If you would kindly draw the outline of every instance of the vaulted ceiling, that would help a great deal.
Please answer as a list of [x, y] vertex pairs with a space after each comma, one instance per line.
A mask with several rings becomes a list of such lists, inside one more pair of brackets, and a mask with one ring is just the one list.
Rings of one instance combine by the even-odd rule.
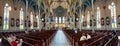
[[[81, 8], [83, 12], [84, 10], [85, 12], [85, 10], [87, 6], [91, 6], [92, 2], [91, 1], [93, 0], [28, 0], [28, 7], [33, 7], [35, 11], [39, 11], [39, 8], [41, 13], [42, 13], [46, 10], [47, 12], [49, 8], [55, 8], [60, 5], [65, 8], [70, 9], [69, 11], [71, 11], [74, 12], [72, 11], [77, 11], [77, 13], [79, 13]], [[16, 3], [20, 0], [13, 0], [14, 3]], [[26, 6], [26, 0], [22, 0], [24, 3]], [[94, 1], [95, 3], [95, 0]], [[71, 10], [71, 9], [72, 9], [73, 10]]]

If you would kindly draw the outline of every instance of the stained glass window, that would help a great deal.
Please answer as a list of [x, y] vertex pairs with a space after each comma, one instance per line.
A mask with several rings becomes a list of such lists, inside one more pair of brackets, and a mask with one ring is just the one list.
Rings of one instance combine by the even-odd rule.
[[59, 17], [59, 23], [63, 22], [61, 21], [61, 17]]
[[81, 23], [83, 23], [84, 16], [82, 14]]
[[113, 2], [109, 5], [109, 9], [111, 10], [111, 18], [112, 28], [117, 28], [116, 17], [116, 7], [114, 2]]
[[4, 19], [3, 30], [8, 30], [9, 28], [9, 13], [11, 10], [11, 6], [8, 5], [8, 3], [6, 3], [4, 9]]
[[88, 10], [87, 19], [87, 28], [90, 28], [90, 21], [89, 23], [90, 19], [90, 14]]
[[24, 13], [22, 7], [20, 10], [20, 30], [24, 29]]
[[30, 17], [31, 25], [31, 29], [33, 29], [33, 13], [31, 11]]
[[96, 18], [97, 28], [101, 28], [101, 20], [100, 9], [101, 8], [97, 7], [97, 14]]
[[37, 28], [39, 28], [39, 19], [38, 15], [36, 16], [37, 22]]

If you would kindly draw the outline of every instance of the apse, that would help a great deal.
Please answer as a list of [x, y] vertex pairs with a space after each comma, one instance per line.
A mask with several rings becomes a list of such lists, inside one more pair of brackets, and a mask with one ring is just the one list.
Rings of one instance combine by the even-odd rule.
[[66, 12], [67, 14], [67, 9], [66, 9], [61, 6], [56, 7], [58, 8], [53, 9], [54, 13], [57, 17], [61, 17], [65, 16]]

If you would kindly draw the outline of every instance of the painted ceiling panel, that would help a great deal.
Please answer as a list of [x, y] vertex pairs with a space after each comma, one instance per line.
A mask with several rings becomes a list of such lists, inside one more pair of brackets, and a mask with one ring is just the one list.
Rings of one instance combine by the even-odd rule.
[[35, 11], [38, 11], [38, 7], [39, 6], [35, 5], [33, 7]]
[[43, 9], [44, 7], [44, 3], [42, 1], [40, 5]]
[[76, 2], [75, 8], [76, 6], [76, 9], [79, 5], [79, 2]]

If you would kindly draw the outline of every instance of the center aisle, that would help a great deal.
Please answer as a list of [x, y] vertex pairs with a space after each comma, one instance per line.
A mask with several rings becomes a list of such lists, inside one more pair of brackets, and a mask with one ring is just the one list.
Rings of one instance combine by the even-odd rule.
[[62, 30], [58, 30], [56, 34], [53, 38], [51, 43], [50, 46], [71, 46], [71, 45], [68, 39]]

